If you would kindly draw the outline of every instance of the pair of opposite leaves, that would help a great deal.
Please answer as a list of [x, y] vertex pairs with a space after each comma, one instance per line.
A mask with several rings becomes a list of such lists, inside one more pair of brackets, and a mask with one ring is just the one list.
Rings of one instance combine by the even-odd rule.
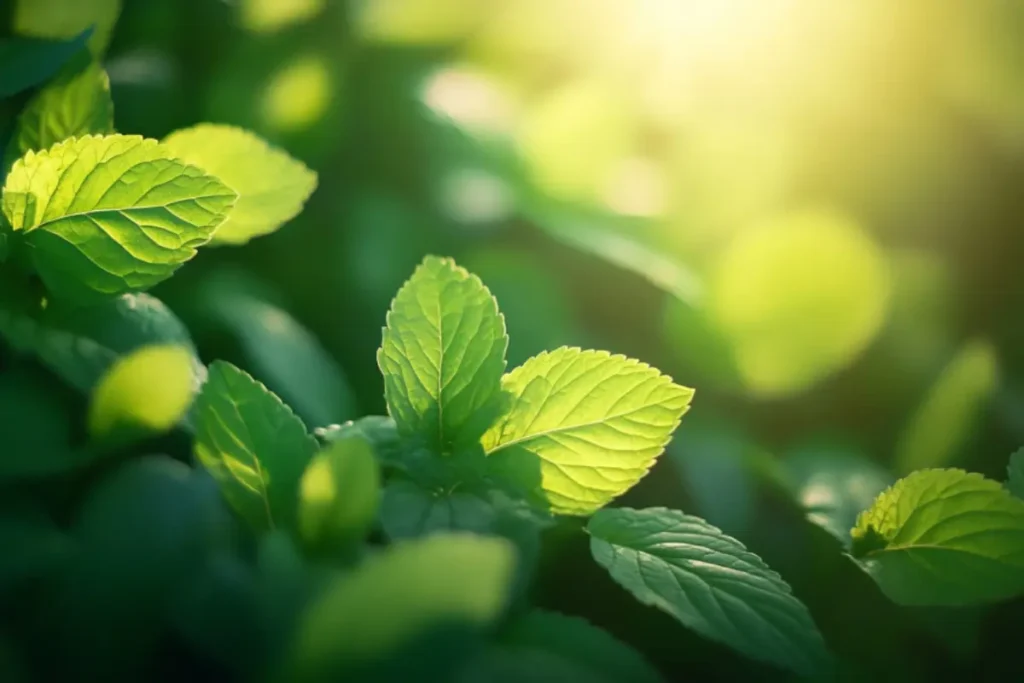
[[204, 124], [172, 133], [163, 142], [113, 133], [113, 111], [106, 74], [94, 63], [65, 73], [31, 99], [19, 117], [12, 148], [24, 155], [14, 162], [3, 188], [2, 208], [5, 220], [0, 250], [23, 255], [54, 297], [84, 303], [126, 292], [145, 290], [168, 278], [205, 243], [241, 244], [254, 237], [269, 234], [297, 215], [317, 184], [317, 174], [249, 132], [229, 126]]

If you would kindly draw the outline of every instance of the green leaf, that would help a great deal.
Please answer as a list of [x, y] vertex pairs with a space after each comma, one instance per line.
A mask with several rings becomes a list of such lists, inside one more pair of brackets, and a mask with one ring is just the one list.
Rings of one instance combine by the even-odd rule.
[[5, 500], [0, 513], [0, 546], [5, 550], [0, 556], [0, 599], [4, 599], [25, 583], [47, 576], [64, 562], [73, 550], [72, 542], [40, 508], [15, 501]]
[[849, 548], [851, 542], [850, 531], [861, 512], [870, 507], [877, 495], [890, 485], [894, 478], [878, 464], [855, 453], [809, 449], [790, 454], [784, 462], [787, 478], [797, 501], [805, 509], [808, 520], [824, 529]]
[[171, 151], [154, 141], [137, 136], [110, 135], [73, 138], [39, 153], [31, 152], [14, 164], [3, 189], [3, 212], [16, 236], [21, 236], [33, 266], [55, 297], [80, 301], [145, 289], [167, 279], [208, 241], [235, 201], [235, 193], [211, 176], [172, 158]]
[[216, 479], [226, 500], [255, 529], [261, 531], [277, 528], [294, 529], [298, 506], [300, 480], [310, 460], [317, 451], [317, 445], [299, 418], [276, 396], [244, 372], [228, 363], [217, 361], [209, 367], [209, 377], [196, 402], [197, 432], [195, 447], [196, 458]]
[[22, 34], [39, 37], [56, 38], [68, 38], [86, 30], [92, 30], [92, 36], [89, 40], [90, 51], [95, 55], [102, 55], [110, 39], [111, 33], [120, 13], [122, 0], [16, 0], [16, 8], [13, 16], [15, 32]]
[[644, 363], [605, 352], [566, 347], [536, 356], [503, 378], [502, 387], [511, 397], [511, 406], [483, 437], [482, 443], [489, 456], [489, 469], [543, 507], [560, 514], [589, 515], [632, 487], [645, 475], [665, 447], [691, 401], [693, 390], [674, 384], [671, 379]]
[[18, 352], [35, 355], [46, 367], [82, 393], [91, 393], [101, 377], [120, 356], [147, 345], [172, 344], [188, 348], [192, 355], [193, 384], [196, 389], [206, 378], [206, 369], [198, 359], [187, 329], [162, 302], [146, 294], [127, 294], [94, 306], [65, 308], [53, 305], [35, 315], [0, 308], [0, 334]]
[[386, 399], [389, 411], [403, 436], [419, 436], [437, 453], [449, 453], [456, 446], [473, 443], [485, 432], [500, 408], [500, 389], [508, 340], [503, 319], [494, 299], [478, 278], [459, 267], [450, 259], [427, 257], [397, 294], [388, 313], [378, 360], [384, 378]]
[[1011, 455], [1008, 467], [1008, 472], [1007, 489], [1014, 495], [1019, 498], [1024, 499], [1024, 447]]
[[364, 537], [375, 518], [381, 499], [380, 469], [370, 445], [366, 440], [354, 437], [334, 441], [312, 459], [302, 477], [300, 488], [299, 521], [304, 540], [312, 547], [326, 549], [342, 547]]
[[380, 514], [381, 524], [386, 535], [392, 539], [414, 538], [441, 531], [462, 531], [484, 533], [491, 530], [498, 514], [491, 503], [482, 496], [470, 491], [433, 491], [407, 480], [394, 480], [385, 487]]
[[1024, 500], [1013, 497], [1000, 483], [958, 469], [930, 469], [916, 472], [899, 481], [880, 495], [870, 509], [861, 514], [853, 531], [853, 554], [890, 599], [903, 605], [960, 606], [1005, 600], [1024, 593]]
[[72, 447], [75, 431], [74, 426], [77, 412], [61, 393], [62, 387], [43, 370], [17, 364], [0, 371], [0, 442], [0, 482], [13, 481], [53, 475], [73, 471], [90, 460]]
[[170, 430], [182, 418], [193, 399], [193, 355], [187, 347], [170, 345], [144, 347], [118, 359], [100, 381], [93, 393], [89, 409], [88, 422], [89, 432], [94, 439], [107, 440], [115, 430], [135, 436], [145, 436]]
[[461, 627], [476, 631], [486, 627], [497, 619], [506, 604], [515, 558], [512, 546], [501, 539], [455, 534], [447, 534], [396, 544], [335, 581], [308, 609], [301, 619], [284, 680], [295, 681], [329, 680], [368, 663], [396, 657], [402, 648], [438, 629]]
[[543, 610], [535, 609], [513, 621], [501, 634], [500, 642], [505, 645], [543, 651], [586, 668], [595, 678], [613, 683], [658, 683], [664, 680], [660, 674], [641, 654], [625, 643], [583, 619]]
[[238, 194], [238, 199], [230, 214], [213, 236], [212, 243], [243, 244], [253, 238], [273, 233], [298, 214], [317, 185], [317, 174], [283, 151], [271, 146], [251, 132], [230, 125], [202, 124], [172, 133], [163, 142], [180, 159], [220, 179]]
[[258, 284], [241, 275], [221, 272], [217, 276], [207, 279], [199, 289], [192, 292], [196, 300], [192, 305], [203, 319], [202, 323], [225, 331], [237, 339], [251, 372], [284, 400], [310, 425], [323, 426], [351, 418], [358, 414], [353, 393], [343, 370], [315, 336], [284, 309], [253, 293]]
[[390, 417], [370, 415], [354, 420], [350, 420], [340, 425], [333, 425], [315, 430], [317, 437], [327, 443], [350, 437], [362, 438], [370, 444], [377, 459], [383, 467], [401, 467], [401, 460], [402, 442], [394, 422]]
[[492, 646], [472, 658], [459, 672], [453, 683], [521, 683], [525, 681], [532, 683], [616, 683], [615, 680], [600, 674], [578, 662], [574, 662], [547, 651], [522, 647], [504, 647]]
[[944, 369], [912, 417], [900, 438], [896, 451], [895, 468], [905, 474], [919, 469], [942, 467], [952, 464], [976, 429], [977, 423], [996, 387], [998, 371], [994, 348], [988, 342], [976, 340], [967, 344]]
[[725, 644], [750, 657], [811, 676], [825, 671], [830, 659], [821, 636], [805, 606], [793, 595], [789, 586], [758, 557], [740, 543], [699, 518], [663, 508], [603, 510], [592, 516], [587, 528], [591, 536], [591, 550], [596, 561], [641, 602], [664, 611], [700, 634]]
[[9, 97], [46, 81], [56, 74], [65, 63], [84, 46], [91, 33], [88, 29], [66, 40], [50, 40], [20, 36], [11, 36], [0, 39], [0, 99]]
[[13, 160], [33, 150], [37, 151], [46, 149], [68, 138], [94, 134], [106, 134], [113, 131], [113, 104], [110, 93], [109, 79], [103, 68], [94, 61], [76, 59], [69, 64], [59, 78], [47, 85], [30, 100], [19, 116], [14, 138], [10, 144], [9, 153]]

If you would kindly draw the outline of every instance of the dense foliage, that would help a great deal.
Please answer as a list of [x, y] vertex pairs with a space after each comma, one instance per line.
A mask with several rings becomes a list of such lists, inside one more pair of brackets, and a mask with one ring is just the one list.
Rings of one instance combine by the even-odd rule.
[[[434, 35], [412, 2], [369, 3], [361, 16], [345, 3], [120, 3], [115, 0], [18, 0], [4, 20], [0, 54], [2, 189], [0, 228], [0, 681], [528, 681], [622, 683], [685, 680], [931, 680], [960, 670], [998, 681], [1023, 673], [1016, 654], [997, 645], [1024, 617], [1024, 449], [983, 462], [984, 475], [956, 467], [973, 420], [992, 395], [998, 365], [990, 343], [972, 340], [950, 356], [878, 459], [864, 455], [872, 437], [829, 436], [849, 424], [811, 411], [822, 422], [795, 440], [783, 429], [748, 435], [785, 410], [810, 410], [795, 397], [842, 370], [881, 333], [891, 281], [879, 249], [844, 215], [820, 208], [793, 212], [742, 235], [710, 272], [692, 272], [630, 220], [580, 208], [587, 187], [562, 184], [564, 167], [533, 168], [503, 142], [468, 135], [450, 122], [345, 106], [330, 89], [338, 62], [303, 61], [302, 52], [354, 34], [353, 17], [391, 37]], [[460, 205], [461, 232], [419, 227], [449, 221], [434, 207], [413, 212], [379, 188], [416, 197], [420, 174], [447, 179], [445, 166], [482, 165], [513, 187], [520, 234], [507, 236], [486, 206]], [[437, 55], [367, 50], [347, 62], [353, 97], [374, 95], [361, 77], [406, 76]], [[691, 364], [654, 352], [641, 324], [655, 296], [668, 298], [663, 328]], [[193, 85], [173, 82], [134, 40], [178, 54]], [[561, 283], [590, 268], [602, 273], [576, 301]], [[283, 86], [265, 89], [266, 72], [296, 55]], [[695, 391], [638, 356], [662, 362]], [[162, 26], [172, 17], [191, 29], [181, 35]], [[387, 142], [419, 151], [389, 157]], [[343, 163], [338, 150], [366, 154]], [[219, 30], [226, 38], [191, 47]]]

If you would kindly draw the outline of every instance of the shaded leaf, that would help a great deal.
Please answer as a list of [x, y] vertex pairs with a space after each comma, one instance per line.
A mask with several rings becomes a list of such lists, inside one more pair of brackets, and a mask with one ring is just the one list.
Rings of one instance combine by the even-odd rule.
[[0, 98], [5, 98], [23, 91], [46, 81], [57, 73], [64, 64], [83, 47], [91, 34], [90, 30], [85, 30], [65, 40], [51, 40], [21, 36], [8, 36], [0, 39]]
[[1024, 500], [1024, 449], [1020, 449], [1011, 455], [1008, 467], [1008, 474], [1007, 487], [1013, 495]]
[[210, 365], [209, 376], [196, 402], [197, 434], [195, 444], [195, 457], [215, 477], [226, 500], [255, 530], [264, 531], [278, 527], [295, 528], [301, 476], [318, 448], [316, 442], [307, 432], [300, 419], [276, 396], [244, 372], [226, 362], [218, 361]]
[[793, 595], [789, 586], [759, 558], [739, 542], [698, 518], [661, 507], [643, 510], [623, 509], [601, 510], [590, 519], [587, 529], [591, 536], [591, 550], [595, 560], [640, 601], [666, 612], [689, 628], [736, 649], [747, 656], [811, 676], [825, 672], [830, 659], [821, 636], [805, 606]]

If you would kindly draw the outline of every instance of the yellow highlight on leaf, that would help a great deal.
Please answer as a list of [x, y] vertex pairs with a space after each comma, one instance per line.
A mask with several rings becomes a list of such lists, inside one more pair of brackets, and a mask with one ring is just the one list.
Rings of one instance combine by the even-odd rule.
[[308, 54], [288, 64], [273, 75], [264, 93], [261, 110], [263, 118], [270, 127], [281, 132], [301, 131], [318, 122], [327, 110], [331, 97], [332, 86], [330, 73], [323, 59]]
[[89, 432], [93, 438], [105, 438], [120, 427], [130, 430], [158, 433], [169, 430], [180, 420], [191, 403], [193, 386], [193, 360], [191, 352], [185, 347], [174, 345], [155, 345], [141, 348], [115, 362], [100, 381], [92, 394], [88, 417]]
[[732, 347], [738, 372], [751, 393], [769, 397], [798, 393], [851, 362], [875, 338], [885, 320], [890, 301], [891, 279], [885, 256], [868, 234], [851, 218], [828, 210], [806, 210], [777, 217], [755, 228], [740, 233], [724, 254], [711, 281], [710, 314]]
[[243, 0], [240, 7], [242, 26], [253, 33], [268, 34], [313, 19], [323, 11], [325, 4], [325, 0]]

